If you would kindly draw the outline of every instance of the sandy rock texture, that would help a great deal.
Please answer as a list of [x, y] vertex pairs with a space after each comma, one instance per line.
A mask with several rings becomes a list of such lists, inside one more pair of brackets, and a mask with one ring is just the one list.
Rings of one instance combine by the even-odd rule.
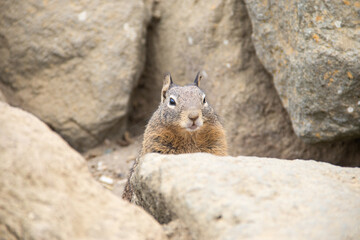
[[47, 126], [32, 115], [21, 110], [0, 102], [0, 213], [0, 239], [80, 239], [143, 239], [149, 240], [166, 239], [160, 225], [150, 216], [141, 209], [117, 198], [107, 190], [103, 188], [92, 178], [82, 157], [72, 149], [56, 134], [51, 131]]
[[201, 84], [207, 95], [208, 101], [220, 116], [227, 132], [229, 147], [231, 155], [250, 155], [281, 158], [286, 159], [314, 159], [338, 164], [356, 166], [360, 166], [360, 141], [331, 143], [327, 144], [307, 145], [295, 135], [289, 118], [274, 87], [271, 75], [268, 74], [256, 55], [251, 38], [252, 29], [250, 19], [244, 2], [232, 0], [228, 1], [217, 0], [205, 1], [181, 0], [177, 1], [163, 1], [155, 2], [153, 9], [153, 20], [148, 28], [147, 41], [147, 58], [145, 70], [135, 91], [132, 100], [132, 113], [130, 121], [134, 123], [131, 130], [142, 131], [137, 123], [149, 118], [160, 102], [161, 87], [164, 72], [171, 72], [176, 83], [187, 84], [194, 80], [197, 71], [202, 70], [205, 77]]
[[261, 1], [245, 0], [253, 26], [253, 40], [258, 56], [266, 68], [274, 77], [274, 82], [283, 104], [290, 116], [295, 133], [306, 142], [318, 142], [360, 137], [360, 60], [360, 2], [355, 0], [333, 1], [324, 1], [320, 0], [310, 1], [303, 0], [281, 1]]
[[4, 94], [8, 93], [8, 99], [11, 104], [23, 108], [37, 116], [58, 132], [73, 146], [80, 150], [84, 150], [102, 141], [104, 136], [115, 128], [120, 135], [124, 130], [130, 94], [135, 86], [142, 71], [145, 59], [145, 53], [144, 49], [146, 26], [149, 19], [147, 7], [142, 0], [122, 1], [50, 1], [33, 0], [25, 1], [0, 1], [0, 89], [5, 89]]
[[173, 155], [148, 154], [141, 158], [139, 166], [136, 171], [132, 182], [140, 205], [144, 207], [162, 223], [167, 223], [173, 220], [180, 221], [184, 229], [188, 230], [192, 239], [300, 239], [339, 239], [360, 239], [360, 168], [344, 168], [320, 162], [299, 160], [290, 161], [277, 159], [250, 157], [217, 157], [213, 155], [202, 153], [197, 154]]

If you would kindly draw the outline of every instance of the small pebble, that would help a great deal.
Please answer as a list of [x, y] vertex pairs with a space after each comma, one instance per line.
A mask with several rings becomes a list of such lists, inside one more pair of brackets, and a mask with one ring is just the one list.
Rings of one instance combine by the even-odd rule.
[[347, 110], [350, 114], [351, 113], [354, 111], [353, 107], [348, 107]]
[[104, 176], [101, 176], [99, 179], [99, 181], [104, 183], [112, 185], [114, 182], [114, 180], [112, 178]]
[[188, 37], [188, 41], [189, 45], [193, 45], [193, 38], [192, 37]]
[[343, 93], [342, 92], [342, 90], [340, 89], [336, 92], [339, 94]]
[[335, 21], [334, 23], [337, 28], [341, 28], [341, 26], [342, 22], [340, 21]]
[[101, 170], [99, 171], [104, 170], [107, 168], [104, 164], [102, 164], [104, 163], [100, 161], [100, 162], [97, 163], [97, 170]]
[[229, 43], [229, 42], [226, 38], [223, 42], [224, 45], [228, 45]]
[[228, 63], [226, 63], [226, 67], [229, 68], [232, 66]]
[[81, 21], [85, 21], [87, 17], [87, 13], [88, 12], [85, 11], [81, 12], [78, 16], [78, 20]]
[[359, 100], [357, 104], [360, 105], [360, 101]]

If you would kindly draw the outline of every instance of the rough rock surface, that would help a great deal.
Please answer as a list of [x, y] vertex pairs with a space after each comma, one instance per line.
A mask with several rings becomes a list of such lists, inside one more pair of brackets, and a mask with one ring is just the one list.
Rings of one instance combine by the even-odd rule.
[[49, 1], [33, 0], [25, 1], [0, 1], [0, 88], [5, 89], [4, 94], [9, 93], [8, 98], [11, 104], [18, 106], [34, 114], [44, 121], [63, 136], [70, 144], [78, 149], [83, 150], [100, 142], [105, 134], [109, 132], [111, 128], [115, 126], [120, 135], [124, 128], [130, 94], [142, 71], [145, 58], [144, 48], [146, 27], [149, 16], [146, 6], [142, 0], [126, 1], [71, 1]]
[[274, 77], [274, 83], [283, 103], [289, 114], [296, 134], [307, 142], [317, 142], [360, 137], [360, 63], [359, 59], [360, 53], [360, 2], [355, 0], [329, 1], [316, 0], [312, 1], [300, 0], [284, 1], [265, 1], [245, 0], [253, 26], [253, 39], [257, 53], [263, 64]]
[[8, 102], [6, 100], [6, 98], [2, 92], [0, 90], [0, 101], [4, 102]]
[[147, 154], [142, 158], [132, 181], [139, 203], [143, 206], [161, 222], [168, 222], [175, 219], [182, 222], [189, 231], [193, 239], [302, 239], [354, 239], [360, 239], [360, 168], [343, 168], [320, 162], [299, 160], [293, 161], [252, 157], [218, 157], [208, 154], [200, 154], [171, 155]]
[[166, 239], [160, 225], [150, 216], [139, 208], [119, 199], [102, 187], [91, 177], [83, 158], [73, 150], [56, 134], [49, 130], [47, 126], [32, 115], [23, 111], [0, 102], [0, 229], [0, 239], [90, 239], [143, 239], [149, 240]]

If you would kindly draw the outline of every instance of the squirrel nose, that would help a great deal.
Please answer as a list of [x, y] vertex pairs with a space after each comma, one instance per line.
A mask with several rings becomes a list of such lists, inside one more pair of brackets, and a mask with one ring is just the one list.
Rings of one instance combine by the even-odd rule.
[[197, 112], [191, 112], [190, 114], [189, 112], [188, 118], [193, 121], [196, 121], [199, 117], [199, 113]]

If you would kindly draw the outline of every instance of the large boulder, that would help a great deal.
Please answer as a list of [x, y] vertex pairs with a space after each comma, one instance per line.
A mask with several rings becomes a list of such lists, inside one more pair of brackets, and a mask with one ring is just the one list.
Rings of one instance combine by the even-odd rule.
[[45, 1], [39, 0], [17, 1], [0, 1], [0, 88], [5, 89], [4, 94], [9, 93], [7, 97], [12, 105], [19, 106], [34, 114], [48, 124], [65, 138], [70, 144], [78, 149], [83, 150], [100, 142], [107, 133], [115, 126], [120, 135], [124, 130], [129, 99], [133, 88], [136, 84], [142, 71], [145, 59], [144, 45], [146, 28], [149, 16], [146, 6], [142, 0], [126, 1], [98, 1]]
[[347, 165], [360, 165], [360, 142], [314, 145], [308, 145], [301, 141], [294, 133], [286, 111], [282, 105], [271, 78], [257, 57], [251, 39], [251, 24], [244, 1], [226, 0], [220, 0], [204, 1], [177, 0], [179, 1], [159, 1], [154, 6], [154, 20], [148, 29], [147, 60], [145, 70], [133, 98], [133, 110], [132, 119], [135, 123], [132, 129], [139, 130], [139, 120], [148, 119], [156, 108], [160, 101], [163, 73], [167, 71], [171, 72], [176, 83], [187, 84], [194, 80], [197, 71], [204, 70], [205, 79], [201, 82], [201, 86], [207, 94], [207, 99], [221, 117], [227, 132], [230, 154], [235, 155], [250, 155], [292, 159], [298, 158], [305, 159], [313, 159]]
[[258, 55], [265, 67], [274, 77], [274, 82], [283, 104], [289, 113], [295, 133], [306, 142], [334, 141], [339, 139], [360, 138], [360, 63], [359, 59], [360, 53], [360, 3], [354, 0], [334, 1], [328, 1], [316, 0], [312, 1], [300, 0], [263, 1], [245, 0], [253, 26], [253, 40]]
[[149, 240], [166, 239], [160, 225], [143, 210], [116, 197], [107, 190], [103, 188], [91, 177], [84, 160], [79, 154], [72, 149], [56, 134], [51, 131], [47, 126], [32, 115], [21, 110], [0, 102], [0, 224], [0, 239], [57, 239], [61, 240], [76, 239], [98, 240], [103, 239], [143, 239]]
[[360, 168], [344, 168], [320, 162], [299, 160], [290, 161], [286, 160], [251, 157], [218, 157], [210, 154], [198, 153], [197, 154], [173, 155], [148, 154], [141, 158], [132, 180], [138, 203], [144, 207], [163, 224], [172, 221], [179, 222], [183, 229], [187, 229], [193, 239], [221, 239], [225, 240], [234, 239], [315, 239], [351, 240], [360, 239]]

